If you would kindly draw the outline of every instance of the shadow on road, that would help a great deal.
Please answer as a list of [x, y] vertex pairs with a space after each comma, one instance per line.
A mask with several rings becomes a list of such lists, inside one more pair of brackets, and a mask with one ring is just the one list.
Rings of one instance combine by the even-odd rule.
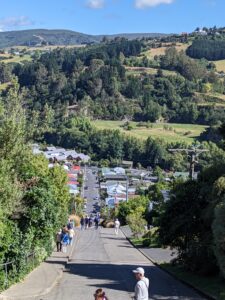
[[[69, 263], [66, 267], [66, 272], [67, 272], [85, 280], [85, 285], [92, 287], [118, 291], [132, 293], [136, 282], [132, 270], [137, 269], [137, 265], [126, 264], [122, 265], [117, 264], [97, 263]], [[203, 298], [198, 295], [191, 289], [176, 281], [176, 284], [173, 283], [173, 279], [171, 276], [160, 270], [154, 266], [144, 266], [146, 273], [146, 277], [150, 278], [150, 295], [151, 299], [158, 300], [170, 300], [174, 299], [187, 300], [199, 300]], [[162, 276], [161, 271], [163, 274], [163, 278], [160, 283], [159, 278]]]

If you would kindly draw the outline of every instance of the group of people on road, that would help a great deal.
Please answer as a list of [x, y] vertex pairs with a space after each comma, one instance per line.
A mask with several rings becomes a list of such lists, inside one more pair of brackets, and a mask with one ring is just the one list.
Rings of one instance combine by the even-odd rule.
[[[134, 295], [133, 299], [136, 300], [148, 300], [149, 298], [149, 291], [148, 293], [149, 287], [149, 279], [145, 277], [145, 272], [143, 268], [141, 267], [139, 267], [132, 271], [134, 274], [137, 281], [134, 291]], [[94, 295], [94, 299], [97, 300], [109, 300], [107, 297], [105, 292], [100, 288], [101, 289], [97, 289]]]
[[81, 218], [80, 222], [81, 230], [88, 229], [88, 228], [92, 228], [94, 224], [96, 230], [97, 228], [98, 230], [100, 220], [100, 216], [98, 215], [95, 216], [95, 217], [91, 215], [90, 216], [86, 215], [86, 216]]
[[74, 227], [74, 223], [70, 220], [69, 219], [67, 225], [63, 225], [61, 229], [57, 232], [56, 237], [56, 242], [57, 252], [67, 252], [67, 247], [68, 245], [72, 245], [74, 236], [75, 234]]

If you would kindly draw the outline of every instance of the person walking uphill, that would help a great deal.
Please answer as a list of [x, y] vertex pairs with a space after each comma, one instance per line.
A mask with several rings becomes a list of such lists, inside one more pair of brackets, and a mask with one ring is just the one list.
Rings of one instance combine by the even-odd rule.
[[137, 269], [133, 270], [133, 272], [135, 275], [137, 282], [135, 288], [135, 295], [134, 299], [137, 300], [148, 300], [149, 298], [148, 292], [149, 286], [149, 279], [144, 276], [145, 271], [144, 270], [143, 268], [139, 267]]
[[57, 232], [56, 236], [56, 240], [57, 252], [61, 252], [62, 250], [62, 241], [61, 243], [62, 237], [62, 230], [61, 229]]
[[117, 236], [119, 232], [120, 223], [118, 219], [116, 219], [114, 223], [115, 233]]

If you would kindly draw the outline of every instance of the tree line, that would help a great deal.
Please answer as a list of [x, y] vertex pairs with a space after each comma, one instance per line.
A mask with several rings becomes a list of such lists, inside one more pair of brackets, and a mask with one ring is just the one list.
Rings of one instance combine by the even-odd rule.
[[223, 38], [208, 37], [206, 38], [199, 38], [194, 40], [191, 46], [187, 48], [187, 53], [190, 57], [199, 59], [204, 58], [208, 60], [212, 60], [212, 61], [225, 59], [225, 39]]
[[[10, 284], [21, 279], [34, 267], [27, 263], [28, 256], [34, 253], [35, 260], [34, 265], [44, 260], [53, 251], [55, 233], [67, 219], [70, 200], [70, 196], [66, 185], [67, 181], [67, 177], [64, 171], [59, 167], [49, 169], [47, 160], [43, 156], [33, 156], [29, 143], [32, 142], [28, 124], [29, 120], [23, 107], [23, 103], [22, 96], [19, 91], [19, 87], [17, 83], [13, 82], [11, 87], [7, 94], [0, 102], [0, 153], [1, 157], [0, 164], [0, 188], [1, 192], [0, 203], [0, 237], [1, 241], [0, 250], [0, 264], [10, 262], [7, 267], [9, 285]], [[0, 268], [0, 289], [6, 288], [5, 281], [5, 268]]]

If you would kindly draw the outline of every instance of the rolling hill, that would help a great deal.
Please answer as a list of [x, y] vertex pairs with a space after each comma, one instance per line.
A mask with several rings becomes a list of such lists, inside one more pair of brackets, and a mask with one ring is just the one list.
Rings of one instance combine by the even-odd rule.
[[[36, 46], [40, 44], [59, 45], [63, 45], [67, 46], [68, 45], [97, 43], [101, 41], [104, 35], [90, 35], [77, 32], [69, 30], [57, 30], [37, 29], [32, 30], [12, 31], [4, 32], [0, 32], [0, 48], [12, 47], [17, 46]], [[134, 39], [144, 37], [158, 37], [165, 36], [165, 34], [157, 33], [128, 33], [130, 34], [123, 33], [125, 34], [106, 35], [107, 38], [111, 39], [117, 37], [124, 37], [128, 39]]]

